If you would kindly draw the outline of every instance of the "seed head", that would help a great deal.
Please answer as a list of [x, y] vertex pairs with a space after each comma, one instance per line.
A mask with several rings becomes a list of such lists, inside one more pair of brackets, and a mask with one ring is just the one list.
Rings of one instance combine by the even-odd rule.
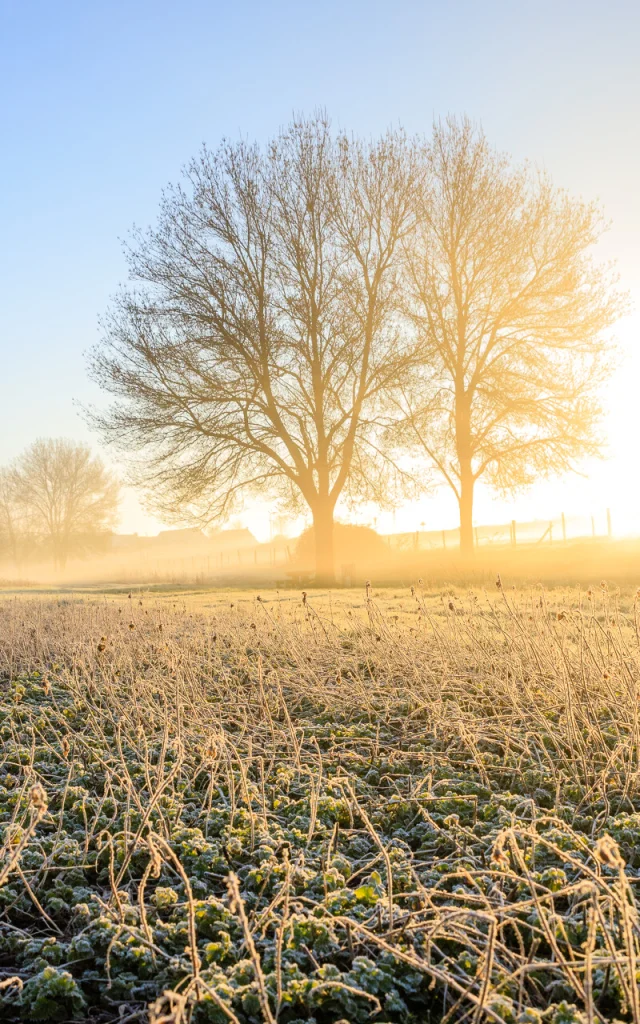
[[211, 736], [208, 740], [206, 750], [206, 755], [207, 759], [212, 760], [216, 760], [219, 755], [219, 745], [215, 737]]
[[504, 849], [505, 840], [506, 838], [504, 834], [499, 834], [493, 846], [491, 853], [491, 862], [504, 869], [509, 869], [510, 865], [508, 856]]
[[624, 868], [625, 862], [620, 853], [619, 848], [615, 840], [607, 834], [605, 834], [597, 840], [594, 850], [594, 854], [597, 861], [601, 864], [615, 869]]
[[47, 794], [44, 788], [41, 784], [37, 783], [31, 788], [30, 795], [30, 802], [32, 807], [37, 811], [46, 811], [48, 804]]

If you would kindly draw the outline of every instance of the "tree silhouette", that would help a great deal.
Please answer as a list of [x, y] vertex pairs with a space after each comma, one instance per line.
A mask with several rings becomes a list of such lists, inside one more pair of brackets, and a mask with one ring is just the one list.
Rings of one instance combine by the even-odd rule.
[[427, 159], [426, 185], [421, 198], [418, 228], [406, 246], [410, 273], [410, 314], [422, 340], [424, 359], [422, 377], [403, 393], [404, 424], [394, 436], [424, 452], [458, 497], [462, 552], [473, 551], [472, 515], [474, 486], [482, 476], [501, 492], [510, 492], [548, 473], [570, 469], [577, 459], [600, 452], [598, 388], [610, 370], [609, 349], [604, 334], [624, 309], [626, 299], [614, 289], [609, 269], [592, 262], [592, 250], [604, 227], [599, 207], [576, 200], [552, 186], [547, 177], [511, 167], [507, 158], [491, 150], [484, 135], [468, 122], [451, 120], [435, 127]]
[[343, 135], [333, 136], [324, 117], [294, 122], [263, 151], [247, 143], [223, 144], [215, 154], [206, 150], [187, 168], [185, 184], [165, 193], [157, 228], [136, 236], [128, 252], [132, 289], [122, 292], [107, 317], [103, 342], [92, 353], [90, 373], [116, 400], [106, 414], [92, 416], [104, 437], [134, 457], [133, 479], [146, 485], [152, 507], [168, 520], [184, 521], [187, 514], [206, 522], [227, 517], [244, 494], [268, 490], [311, 509], [315, 533], [317, 580], [328, 583], [334, 577], [333, 520], [339, 498], [384, 500], [393, 468], [379, 445], [394, 393], [398, 393], [418, 355], [412, 334], [401, 329], [403, 243], [415, 224], [415, 206], [424, 167], [418, 148], [398, 132], [366, 144]]
[[63, 567], [71, 553], [81, 551], [92, 545], [96, 539], [114, 524], [117, 513], [119, 485], [98, 457], [92, 455], [88, 446], [61, 439], [40, 439], [30, 446], [19, 458], [9, 472], [12, 501], [31, 534], [41, 539], [49, 546], [56, 566]]
[[10, 471], [4, 468], [0, 468], [0, 553], [15, 563], [20, 562], [25, 535], [24, 523], [21, 511], [16, 502], [15, 488]]

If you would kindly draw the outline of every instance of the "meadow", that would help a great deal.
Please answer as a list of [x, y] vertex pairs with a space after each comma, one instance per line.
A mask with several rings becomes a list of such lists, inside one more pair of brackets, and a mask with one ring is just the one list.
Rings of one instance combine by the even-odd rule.
[[500, 579], [489, 588], [429, 590], [422, 586], [301, 595], [293, 592], [125, 592], [4, 596], [0, 601], [0, 1015], [1, 1019], [169, 1024], [392, 1022], [640, 1022], [640, 926], [636, 903], [640, 881], [640, 592], [609, 586], [513, 589]]

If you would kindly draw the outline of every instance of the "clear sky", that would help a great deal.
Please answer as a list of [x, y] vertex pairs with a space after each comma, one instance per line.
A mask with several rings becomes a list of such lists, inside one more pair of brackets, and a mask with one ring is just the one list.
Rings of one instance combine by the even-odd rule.
[[[481, 123], [496, 146], [545, 166], [555, 182], [586, 198], [600, 198], [612, 223], [600, 254], [617, 259], [623, 282], [631, 291], [637, 310], [618, 330], [625, 358], [608, 394], [610, 461], [587, 469], [588, 477], [542, 484], [514, 503], [495, 502], [481, 490], [475, 511], [478, 523], [613, 508], [615, 527], [640, 532], [639, 400], [640, 360], [640, 4], [635, 0], [473, 0], [274, 2], [269, 3], [192, 0], [0, 0], [0, 373], [0, 463], [6, 462], [39, 435], [62, 435], [95, 443], [73, 403], [101, 400], [86, 378], [84, 353], [97, 337], [97, 318], [126, 272], [120, 242], [132, 226], [154, 221], [161, 190], [205, 141], [213, 147], [223, 135], [266, 139], [295, 113], [325, 107], [337, 125], [367, 135], [399, 122], [410, 131], [428, 131], [434, 117], [465, 113]], [[423, 520], [436, 528], [455, 524], [455, 509], [447, 497], [435, 497], [396, 514], [396, 527], [411, 529]], [[122, 529], [146, 531], [155, 529], [130, 494], [124, 503]], [[257, 515], [247, 520], [261, 530]]]

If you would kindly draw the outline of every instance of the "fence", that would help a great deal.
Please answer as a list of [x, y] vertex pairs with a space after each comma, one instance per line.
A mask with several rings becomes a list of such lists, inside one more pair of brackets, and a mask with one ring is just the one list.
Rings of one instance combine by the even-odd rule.
[[[495, 545], [530, 545], [563, 543], [586, 538], [599, 539], [612, 538], [612, 524], [611, 509], [601, 513], [587, 516], [566, 516], [563, 512], [556, 519], [519, 522], [512, 520], [504, 524], [477, 526], [473, 528], [476, 547]], [[422, 550], [443, 550], [459, 548], [460, 542], [460, 530], [456, 529], [433, 531], [417, 531], [387, 535], [385, 539], [390, 549], [399, 551]]]
[[150, 578], [156, 577], [171, 580], [186, 579], [205, 579], [227, 572], [241, 572], [256, 569], [282, 566], [288, 563], [291, 557], [291, 548], [287, 545], [265, 544], [252, 547], [222, 550], [208, 555], [197, 554], [180, 557], [160, 557], [142, 552], [135, 552], [127, 564], [123, 565], [120, 559], [114, 559], [120, 566], [119, 576], [124, 579], [132, 574], [138, 576], [142, 573]]

